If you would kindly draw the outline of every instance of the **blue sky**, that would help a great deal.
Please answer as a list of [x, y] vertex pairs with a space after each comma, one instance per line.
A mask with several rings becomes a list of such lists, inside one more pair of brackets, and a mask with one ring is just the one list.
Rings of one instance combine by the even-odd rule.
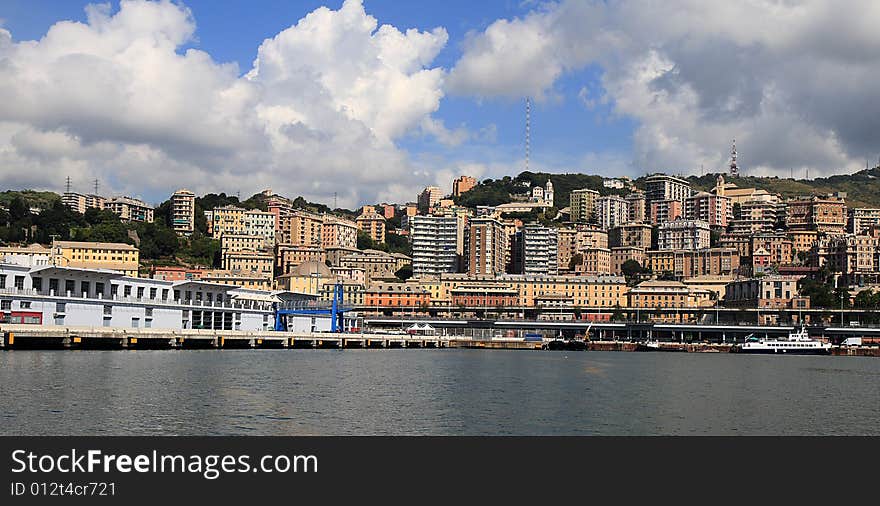
[[[626, 158], [631, 148], [631, 138], [634, 120], [612, 116], [607, 105], [588, 110], [577, 97], [584, 85], [595, 91], [600, 87], [601, 68], [592, 66], [566, 75], [555, 84], [553, 98], [532, 104], [531, 170], [562, 170], [602, 172], [608, 169], [583, 160], [590, 153], [609, 153]], [[300, 1], [266, 0], [235, 1], [187, 0], [183, 4], [191, 9], [197, 25], [196, 40], [186, 46], [205, 50], [218, 62], [237, 62], [242, 73], [250, 68], [260, 44], [322, 5], [338, 10], [342, 1]], [[469, 160], [490, 163], [510, 163], [523, 156], [525, 101], [506, 98], [479, 99], [447, 94], [434, 117], [443, 120], [448, 128], [466, 127], [475, 131], [495, 129], [495, 137], [475, 139], [454, 147], [445, 146], [429, 136], [413, 135], [400, 139], [397, 144], [417, 159], [427, 158], [447, 160], [453, 163], [463, 155]], [[535, 3], [505, 0], [485, 1], [402, 2], [393, 0], [364, 0], [365, 9], [382, 24], [391, 24], [402, 30], [413, 28], [428, 30], [440, 26], [447, 30], [450, 40], [431, 64], [450, 70], [462, 55], [462, 45], [469, 31], [478, 33], [498, 19], [524, 16], [535, 8]], [[66, 0], [5, 0], [0, 15], [15, 41], [41, 38], [53, 23], [64, 20], [86, 21], [85, 7], [89, 2]]]
[[[806, 0], [801, 5], [637, 0], [523, 0], [467, 1], [323, 0], [294, 1], [116, 0], [90, 24], [68, 31], [62, 21], [88, 22], [86, 0], [0, 0], [0, 64], [16, 70], [0, 73], [0, 129], [0, 174], [8, 185], [57, 190], [59, 173], [84, 182], [99, 178], [114, 190], [156, 201], [183, 184], [197, 191], [259, 191], [265, 187], [326, 202], [336, 192], [344, 206], [386, 200], [405, 201], [426, 184], [446, 185], [460, 173], [492, 178], [524, 169], [524, 97], [532, 95], [531, 170], [636, 176], [657, 170], [680, 174], [722, 171], [728, 165], [731, 140], [736, 137], [741, 171], [748, 175], [826, 175], [853, 172], [878, 157], [875, 133], [880, 127], [875, 78], [880, 72], [879, 7], [871, 0], [853, 0], [853, 8], [840, 9], [834, 0]], [[256, 78], [245, 77], [262, 47], [271, 55]], [[392, 28], [392, 37], [362, 29], [371, 18]], [[186, 53], [191, 47], [209, 55], [210, 61]], [[239, 75], [230, 74], [222, 64], [236, 63]], [[311, 12], [309, 27], [294, 28]], [[143, 40], [159, 41], [145, 53]], [[418, 54], [416, 68], [406, 58]]]

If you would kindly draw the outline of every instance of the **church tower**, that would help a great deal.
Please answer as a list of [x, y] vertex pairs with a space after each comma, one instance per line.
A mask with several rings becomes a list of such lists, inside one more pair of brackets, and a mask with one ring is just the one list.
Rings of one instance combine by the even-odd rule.
[[554, 192], [552, 182], [548, 179], [544, 193], [544, 202], [552, 206], [554, 205]]

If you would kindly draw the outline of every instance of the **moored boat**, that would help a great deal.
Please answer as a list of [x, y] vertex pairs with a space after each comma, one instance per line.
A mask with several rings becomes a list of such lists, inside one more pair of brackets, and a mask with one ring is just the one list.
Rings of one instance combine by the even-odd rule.
[[790, 333], [787, 339], [781, 338], [759, 338], [752, 335], [748, 336], [743, 344], [738, 346], [737, 351], [741, 353], [758, 354], [783, 354], [806, 355], [826, 355], [831, 353], [831, 344], [810, 338], [806, 327], [802, 326]]

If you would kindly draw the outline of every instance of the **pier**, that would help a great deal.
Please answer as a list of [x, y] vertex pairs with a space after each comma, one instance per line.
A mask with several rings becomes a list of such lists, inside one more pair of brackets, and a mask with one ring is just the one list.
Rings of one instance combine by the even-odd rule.
[[[656, 325], [649, 329], [644, 323], [630, 328], [625, 324], [601, 324], [594, 326], [595, 333], [579, 347], [568, 347], [580, 336], [549, 336], [539, 340], [528, 340], [512, 335], [501, 337], [483, 327], [472, 328], [467, 333], [460, 323], [452, 322], [456, 329], [442, 328], [439, 335], [414, 335], [384, 331], [348, 333], [274, 331], [184, 330], [168, 329], [15, 325], [0, 325], [0, 350], [47, 349], [69, 350], [86, 349], [115, 349], [120, 350], [165, 349], [425, 349], [461, 348], [482, 349], [531, 350], [553, 349], [549, 342], [565, 343], [560, 349], [585, 349], [591, 351], [646, 351], [638, 345], [646, 338], [658, 339], [658, 351], [677, 351], [695, 353], [737, 352], [736, 343], [745, 332], [754, 333], [758, 328], [743, 327], [732, 333], [729, 329], [705, 327], [698, 330], [687, 326]], [[833, 346], [831, 355], [848, 356], [880, 356], [880, 346]], [[524, 330], [535, 331], [537, 325], [549, 325], [558, 332], [563, 324], [559, 322], [522, 322]], [[774, 327], [773, 334], [788, 332], [788, 327]], [[853, 334], [853, 329], [825, 329], [845, 333]], [[510, 328], [510, 322], [504, 322], [503, 328]]]
[[450, 348], [450, 338], [442, 336], [434, 336], [369, 333], [321, 333], [274, 331], [179, 330], [165, 329], [90, 327], [41, 326], [29, 325], [0, 325], [0, 348], [8, 350], [23, 349], [235, 349], [262, 348], [275, 349], [298, 348], [338, 349], [369, 348]]

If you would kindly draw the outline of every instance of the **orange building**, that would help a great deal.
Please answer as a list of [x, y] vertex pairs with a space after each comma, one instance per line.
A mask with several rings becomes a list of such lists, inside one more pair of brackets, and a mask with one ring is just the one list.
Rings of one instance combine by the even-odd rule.
[[454, 180], [453, 185], [453, 195], [457, 197], [473, 188], [477, 183], [476, 179], [469, 176], [464, 175]]

